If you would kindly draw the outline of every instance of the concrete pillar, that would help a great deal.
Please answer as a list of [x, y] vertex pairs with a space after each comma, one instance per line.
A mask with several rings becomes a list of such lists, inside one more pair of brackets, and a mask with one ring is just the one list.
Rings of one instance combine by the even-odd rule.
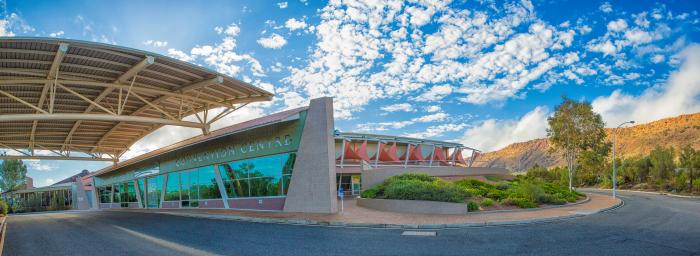
[[92, 208], [95, 209], [99, 209], [100, 203], [100, 199], [98, 193], [96, 185], [95, 187], [95, 182], [94, 177], [91, 178], [91, 180], [93, 191], [92, 189], [93, 199], [93, 203]]
[[335, 163], [335, 145], [333, 133], [334, 129], [333, 108], [332, 98], [326, 97], [311, 100], [304, 126], [287, 196], [283, 211], [288, 212], [337, 213], [337, 197]]

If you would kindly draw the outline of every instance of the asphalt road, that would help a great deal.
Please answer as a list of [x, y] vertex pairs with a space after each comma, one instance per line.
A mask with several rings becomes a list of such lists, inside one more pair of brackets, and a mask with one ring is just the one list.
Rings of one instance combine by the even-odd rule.
[[191, 218], [156, 214], [103, 211], [16, 215], [9, 218], [3, 255], [267, 255], [459, 255], [478, 254], [495, 255], [518, 254], [555, 255], [700, 255], [700, 200], [682, 199], [657, 195], [622, 192], [625, 206], [613, 211], [549, 223], [439, 230], [436, 237], [401, 236], [402, 230], [333, 228], [251, 223]]

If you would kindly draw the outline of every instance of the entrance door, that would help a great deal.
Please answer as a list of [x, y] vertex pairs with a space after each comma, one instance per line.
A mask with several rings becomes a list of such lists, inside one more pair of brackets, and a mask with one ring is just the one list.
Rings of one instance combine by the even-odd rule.
[[147, 191], [146, 195], [147, 208], [159, 208], [160, 204], [162, 185], [162, 176], [158, 176], [156, 177], [148, 178], [146, 182]]

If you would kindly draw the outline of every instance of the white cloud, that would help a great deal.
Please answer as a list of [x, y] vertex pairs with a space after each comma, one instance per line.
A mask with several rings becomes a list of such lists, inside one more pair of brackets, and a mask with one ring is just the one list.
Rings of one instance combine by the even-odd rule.
[[44, 180], [44, 185], [40, 185], [42, 186], [40, 187], [47, 186], [51, 185], [55, 183], [55, 180], [50, 178], [48, 178]]
[[440, 111], [441, 109], [441, 107], [437, 105], [430, 105], [432, 106], [428, 106], [424, 108], [426, 112], [430, 113], [434, 113]]
[[14, 34], [10, 29], [9, 25], [9, 21], [4, 19], [0, 19], [0, 36], [14, 36]]
[[678, 57], [684, 61], [679, 70], [671, 75], [664, 85], [649, 88], [637, 96], [624, 93], [620, 90], [616, 90], [608, 96], [602, 96], [595, 99], [592, 103], [594, 110], [602, 115], [602, 116], [608, 127], [615, 126], [623, 121], [634, 120], [639, 123], [647, 122], [663, 118], [689, 113], [700, 112], [700, 73], [696, 71], [700, 70], [700, 45], [693, 44], [682, 51]]
[[303, 20], [298, 20], [294, 18], [290, 18], [292, 19], [288, 19], [285, 23], [285, 27], [291, 31], [297, 30], [298, 29], [302, 29], [308, 26], [307, 25]]
[[414, 122], [410, 121], [392, 121], [394, 122], [389, 122], [369, 123], [359, 124], [356, 126], [356, 130], [362, 132], [369, 132], [386, 131], [390, 129], [394, 130], [395, 129], [400, 129], [412, 124], [414, 124]]
[[194, 57], [191, 56], [186, 53], [176, 49], [172, 48], [169, 48], [167, 52], [169, 56], [178, 59], [182, 61], [189, 62], [194, 62]]
[[634, 28], [636, 29], [627, 30], [625, 33], [625, 38], [635, 45], [643, 44], [651, 42], [653, 39], [651, 35], [647, 32], [640, 29]]
[[489, 119], [484, 121], [479, 125], [468, 129], [460, 141], [466, 146], [473, 147], [486, 152], [500, 149], [512, 143], [526, 141], [533, 139], [545, 137], [548, 124], [546, 119], [550, 114], [548, 109], [542, 106], [538, 106], [517, 120], [510, 119], [506, 120]]
[[389, 105], [381, 107], [381, 111], [382, 110], [386, 112], [395, 112], [399, 111], [410, 112], [414, 112], [416, 111], [411, 104], [407, 103], [401, 103], [397, 104]]
[[225, 28], [221, 27], [215, 27], [214, 30], [220, 35], [224, 36], [221, 42], [213, 45], [198, 45], [190, 50], [189, 54], [173, 48], [168, 49], [168, 55], [184, 61], [193, 62], [201, 58], [204, 62], [212, 67], [217, 71], [235, 77], [240, 73], [243, 65], [247, 66], [252, 74], [259, 77], [265, 76], [265, 72], [259, 61], [249, 54], [241, 54], [236, 51], [237, 42], [236, 38], [240, 31], [240, 27], [236, 24], [231, 24]]
[[144, 45], [156, 47], [160, 48], [165, 47], [169, 44], [168, 43], [167, 41], [149, 40], [147, 40], [143, 42]]
[[607, 28], [609, 31], [618, 32], [622, 31], [626, 29], [628, 25], [625, 19], [618, 19], [617, 20], [609, 22], [607, 26]]
[[429, 126], [426, 130], [422, 132], [404, 134], [406, 135], [404, 136], [418, 138], [423, 138], [427, 139], [441, 137], [443, 133], [460, 131], [467, 127], [467, 124], [463, 123], [457, 124], [444, 124], [432, 126]]
[[35, 171], [48, 172], [53, 170], [57, 167], [53, 165], [50, 165], [40, 160], [34, 159], [26, 159], [22, 161], [27, 165], [27, 169]]
[[257, 43], [266, 48], [274, 49], [278, 49], [282, 47], [287, 43], [286, 39], [278, 34], [274, 33], [268, 37], [264, 37], [257, 40]]
[[[15, 36], [15, 32], [28, 33], [34, 32], [36, 30], [31, 26], [21, 17], [15, 13], [3, 13], [6, 15], [0, 19], [0, 36]], [[4, 11], [0, 6], [0, 12]], [[0, 1], [0, 5], [4, 2]]]
[[599, 11], [600, 10], [605, 13], [609, 13], [613, 11], [612, 6], [609, 2], [605, 2], [599, 7]]
[[[60, 30], [62, 31], [53, 32], [49, 34], [49, 37], [59, 37], [63, 35], [64, 35], [64, 31]], [[0, 36], [2, 32], [3, 31], [0, 31]], [[2, 26], [1, 23], [0, 26]]]
[[284, 1], [286, 2], [281, 2], [277, 3], [277, 5], [280, 9], [284, 9], [288, 7], [288, 2]]
[[436, 101], [440, 100], [449, 95], [453, 91], [452, 86], [448, 85], [437, 85], [432, 87], [427, 91], [421, 94], [415, 98], [417, 101]]
[[[291, 74], [282, 80], [305, 98], [335, 96], [335, 116], [342, 119], [351, 117], [353, 112], [360, 111], [373, 100], [411, 96], [417, 92], [425, 92], [425, 101], [436, 100], [444, 95], [423, 90], [429, 86], [442, 86], [430, 90], [445, 89], [450, 90], [446, 85], [450, 86], [457, 99], [470, 103], [481, 104], [523, 97], [525, 87], [548, 73], [560, 68], [566, 48], [572, 45], [576, 31], [566, 28], [561, 31], [537, 18], [532, 5], [529, 1], [507, 4], [498, 10], [493, 5], [485, 4], [483, 9], [450, 9], [442, 2], [363, 1], [353, 2], [332, 1], [320, 11], [321, 22], [315, 28], [317, 43], [311, 50], [311, 56], [305, 65], [290, 68]], [[425, 24], [434, 24], [438, 31], [421, 29]]]
[[665, 56], [660, 54], [658, 54], [654, 55], [651, 59], [651, 61], [654, 63], [660, 63], [664, 61], [665, 60]]
[[[125, 160], [163, 147], [195, 136], [201, 135], [201, 130], [199, 129], [175, 126], [163, 126], [144, 137], [132, 145], [126, 153], [122, 156], [121, 160]], [[213, 123], [210, 130], [215, 130], [248, 120], [263, 116], [264, 114], [263, 107], [270, 103], [266, 102], [260, 103], [253, 103], [246, 106]], [[213, 116], [219, 114], [222, 108], [212, 109], [209, 114]], [[196, 117], [194, 115], [183, 118], [184, 120], [196, 122]]]
[[443, 112], [437, 112], [437, 113], [426, 115], [419, 117], [411, 119], [411, 121], [416, 122], [423, 122], [421, 123], [433, 122], [442, 121], [446, 119], [450, 115]]
[[600, 52], [604, 54], [604, 56], [610, 55], [614, 55], [616, 54], [618, 50], [616, 46], [610, 41], [606, 41], [595, 44], [589, 44], [587, 47], [589, 51], [598, 52]]

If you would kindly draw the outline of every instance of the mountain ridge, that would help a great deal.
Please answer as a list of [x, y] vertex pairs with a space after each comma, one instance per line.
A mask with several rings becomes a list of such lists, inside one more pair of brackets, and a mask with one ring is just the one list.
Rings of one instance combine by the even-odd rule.
[[[617, 129], [617, 144], [616, 153], [618, 157], [623, 158], [647, 154], [657, 145], [666, 147], [671, 146], [678, 151], [680, 147], [687, 145], [700, 150], [700, 112], [691, 114], [686, 114], [657, 120], [642, 124]], [[483, 154], [475, 162], [475, 166], [492, 167], [505, 167], [513, 171], [525, 171], [536, 164], [547, 167], [564, 166], [565, 162], [560, 153], [552, 152], [550, 143], [547, 138], [539, 138], [527, 141], [513, 143], [503, 148]], [[606, 141], [610, 141], [613, 128], [606, 128]]]

